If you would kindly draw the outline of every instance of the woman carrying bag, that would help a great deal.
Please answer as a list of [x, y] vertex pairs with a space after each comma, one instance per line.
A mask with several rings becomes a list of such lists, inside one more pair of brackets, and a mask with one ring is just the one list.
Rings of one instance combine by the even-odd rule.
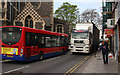
[[108, 64], [108, 54], [109, 52], [108, 43], [103, 41], [101, 46], [100, 47], [100, 52], [102, 49], [103, 60], [104, 64]]

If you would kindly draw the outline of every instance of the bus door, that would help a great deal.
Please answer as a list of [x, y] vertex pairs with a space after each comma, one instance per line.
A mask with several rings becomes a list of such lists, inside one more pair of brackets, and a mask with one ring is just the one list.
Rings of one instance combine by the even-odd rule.
[[38, 46], [34, 46], [34, 52], [37, 53], [38, 53]]
[[33, 54], [38, 52], [38, 46], [31, 46], [31, 50], [33, 51], [31, 51]]
[[30, 58], [31, 56], [31, 48], [30, 47], [26, 47], [26, 49], [24, 50], [26, 50], [25, 54], [25, 58]]
[[38, 40], [37, 39], [37, 35], [34, 33], [26, 32], [25, 36], [26, 34], [25, 40], [26, 38], [26, 47], [27, 45], [26, 49], [27, 47], [26, 52], [26, 57], [30, 57], [38, 52], [38, 47], [36, 43]]
[[26, 47], [26, 52], [25, 57], [27, 58], [31, 58], [31, 56], [37, 53], [38, 53], [38, 47], [36, 46], [29, 46], [31, 47]]
[[31, 56], [38, 53], [38, 46], [31, 46], [30, 49], [30, 54]]

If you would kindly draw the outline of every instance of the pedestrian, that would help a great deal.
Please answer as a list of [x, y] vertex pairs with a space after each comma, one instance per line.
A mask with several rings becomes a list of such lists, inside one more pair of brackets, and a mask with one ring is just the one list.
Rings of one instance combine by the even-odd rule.
[[109, 52], [108, 43], [107, 43], [103, 41], [101, 46], [100, 47], [100, 52], [102, 49], [103, 60], [104, 64], [108, 64], [108, 54]]
[[109, 47], [108, 40], [107, 40], [103, 43], [105, 43], [107, 47]]

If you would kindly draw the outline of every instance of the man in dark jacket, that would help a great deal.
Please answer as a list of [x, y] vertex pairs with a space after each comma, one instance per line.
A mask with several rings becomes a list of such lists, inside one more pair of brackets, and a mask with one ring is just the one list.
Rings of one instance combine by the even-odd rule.
[[108, 43], [103, 41], [101, 46], [100, 47], [100, 52], [102, 49], [103, 60], [104, 64], [108, 64], [108, 54], [109, 52]]

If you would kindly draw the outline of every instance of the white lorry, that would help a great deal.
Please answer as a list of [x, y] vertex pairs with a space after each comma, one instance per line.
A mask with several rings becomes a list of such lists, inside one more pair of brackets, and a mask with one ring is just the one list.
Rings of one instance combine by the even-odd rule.
[[71, 41], [70, 50], [73, 54], [76, 53], [90, 53], [95, 51], [95, 49], [96, 51], [98, 46], [99, 40], [99, 32], [98, 28], [94, 25], [96, 24], [90, 23], [79, 23], [78, 25], [77, 23], [75, 30], [72, 31], [71, 36]]

